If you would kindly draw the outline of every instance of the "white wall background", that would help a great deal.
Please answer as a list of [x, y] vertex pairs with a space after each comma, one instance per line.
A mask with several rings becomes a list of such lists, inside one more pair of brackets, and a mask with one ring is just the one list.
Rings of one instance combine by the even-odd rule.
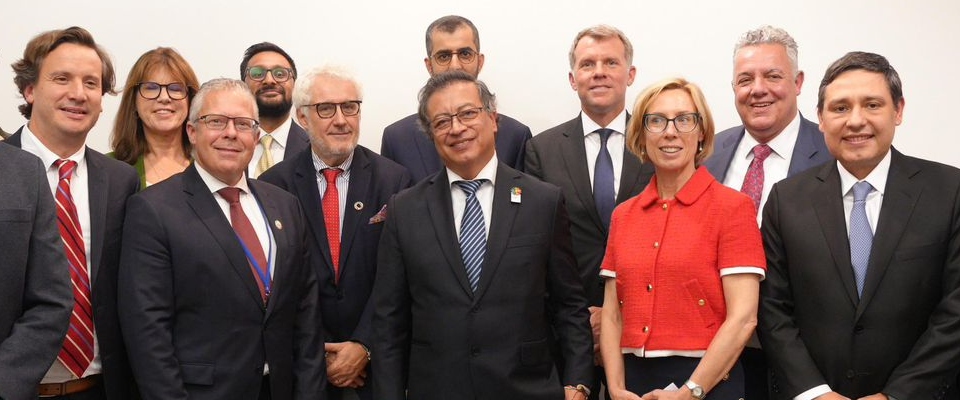
[[[15, 107], [22, 102], [12, 81], [11, 63], [18, 59], [30, 38], [42, 31], [76, 25], [87, 28], [113, 56], [119, 86], [140, 54], [159, 45], [177, 48], [193, 66], [201, 81], [223, 76], [237, 78], [243, 49], [260, 41], [274, 41], [294, 57], [301, 72], [328, 61], [353, 67], [365, 89], [360, 144], [378, 151], [383, 127], [416, 110], [416, 94], [428, 76], [423, 65], [425, 28], [433, 19], [446, 14], [464, 15], [477, 25], [486, 62], [480, 76], [498, 96], [500, 111], [527, 123], [535, 134], [573, 117], [579, 110], [577, 97], [568, 84], [567, 52], [575, 33], [587, 26], [603, 22], [621, 28], [633, 42], [638, 76], [628, 93], [628, 107], [643, 87], [668, 75], [685, 76], [703, 87], [720, 129], [739, 124], [731, 91], [732, 47], [741, 34], [762, 24], [778, 25], [791, 33], [800, 45], [800, 67], [807, 75], [799, 102], [801, 112], [814, 121], [817, 88], [826, 66], [849, 50], [865, 50], [885, 55], [902, 76], [906, 101], [904, 120], [893, 144], [907, 154], [960, 166], [959, 141], [955, 118], [960, 111], [960, 75], [956, 72], [960, 55], [960, 3], [956, 0], [818, 0], [796, 1], [597, 0], [591, 1], [556, 0], [551, 2], [491, 0], [460, 1], [418, 0], [402, 2], [368, 1], [155, 1], [113, 0], [82, 2], [35, 0], [4, 3], [0, 43], [0, 126], [10, 132], [25, 123]], [[108, 138], [120, 96], [104, 99], [104, 111], [87, 142], [96, 149], [109, 152]]]

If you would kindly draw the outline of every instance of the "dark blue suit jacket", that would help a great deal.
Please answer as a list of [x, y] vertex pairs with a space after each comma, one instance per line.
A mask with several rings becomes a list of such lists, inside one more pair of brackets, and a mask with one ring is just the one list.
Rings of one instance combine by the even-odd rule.
[[[788, 177], [833, 159], [825, 144], [823, 135], [817, 124], [806, 119], [801, 115], [799, 132], [788, 171]], [[746, 133], [744, 126], [740, 125], [723, 131], [716, 135], [714, 152], [708, 159], [704, 161], [704, 165], [708, 170], [719, 182], [723, 183], [727, 172], [740, 142]]]
[[[418, 182], [440, 170], [442, 166], [434, 144], [425, 132], [418, 126], [417, 115], [413, 114], [398, 121], [388, 126], [384, 129], [380, 151], [381, 155], [398, 163], [406, 168], [411, 175], [413, 182]], [[502, 114], [498, 114], [498, 129], [495, 140], [498, 161], [523, 172], [525, 144], [532, 136], [530, 129], [525, 125], [514, 119]]]

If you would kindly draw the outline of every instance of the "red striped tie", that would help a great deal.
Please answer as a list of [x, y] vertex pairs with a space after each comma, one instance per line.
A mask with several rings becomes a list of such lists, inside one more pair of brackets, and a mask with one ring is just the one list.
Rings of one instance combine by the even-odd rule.
[[70, 180], [77, 165], [73, 160], [59, 160], [55, 162], [59, 172], [59, 181], [55, 197], [57, 205], [57, 216], [59, 229], [69, 263], [75, 302], [70, 321], [69, 329], [58, 358], [76, 377], [82, 377], [84, 372], [92, 361], [94, 356], [94, 340], [90, 294], [90, 284], [83, 238], [76, 207], [70, 191]]

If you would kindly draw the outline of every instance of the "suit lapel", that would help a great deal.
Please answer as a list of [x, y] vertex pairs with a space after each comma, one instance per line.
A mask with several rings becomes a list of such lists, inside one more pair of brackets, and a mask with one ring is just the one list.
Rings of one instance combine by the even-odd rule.
[[329, 245], [326, 234], [325, 224], [322, 213], [322, 198], [317, 183], [317, 173], [314, 167], [311, 150], [298, 154], [296, 161], [295, 180], [294, 184], [297, 196], [301, 203], [304, 213], [313, 233], [313, 240], [323, 256], [323, 264], [333, 273], [332, 262]]
[[876, 291], [882, 279], [905, 230], [918, 200], [922, 194], [922, 187], [913, 184], [910, 179], [920, 170], [894, 149], [891, 149], [891, 163], [884, 195], [872, 245], [870, 258], [860, 306], [857, 311], [857, 318], [859, 318]]
[[835, 267], [846, 292], [848, 299], [855, 308], [858, 303], [859, 298], [850, 257], [849, 241], [847, 236], [846, 219], [844, 213], [839, 173], [835, 163], [830, 163], [821, 168], [816, 178], [822, 183], [812, 196], [817, 217], [828, 247], [833, 258]]
[[103, 254], [103, 246], [105, 238], [106, 222], [109, 204], [108, 200], [109, 186], [103, 166], [99, 160], [90, 156], [91, 150], [87, 148], [85, 154], [85, 161], [87, 162], [89, 206], [91, 233], [90, 251], [91, 255], [91, 281], [96, 283], [99, 271], [100, 262]]
[[605, 231], [596, 207], [589, 175], [584, 140], [584, 134], [580, 116], [566, 123], [563, 131], [564, 139], [561, 143], [560, 151], [567, 173], [571, 180], [575, 191], [581, 203], [589, 209], [591, 218], [600, 231]]
[[488, 236], [486, 250], [475, 302], [482, 298], [499, 267], [500, 261], [509, 241], [510, 235], [520, 204], [510, 201], [511, 190], [515, 187], [524, 190], [518, 183], [521, 177], [520, 173], [506, 169], [504, 164], [499, 163], [497, 169], [496, 184], [494, 190], [494, 196], [491, 214], [491, 223]]
[[817, 146], [817, 141], [823, 142], [822, 134], [819, 130], [818, 126], [812, 122], [805, 119], [801, 116], [800, 127], [797, 139], [788, 170], [788, 176], [792, 176], [816, 165], [815, 158], [824, 146]]
[[444, 167], [440, 173], [432, 176], [428, 190], [426, 203], [438, 244], [459, 284], [467, 295], [473, 297], [473, 291], [468, 280], [461, 255], [458, 237], [453, 219], [452, 201], [450, 193], [449, 178]]
[[186, 195], [186, 202], [205, 226], [228, 258], [232, 267], [253, 301], [262, 309], [263, 305], [259, 289], [243, 250], [239, 243], [235, 232], [212, 194], [202, 180], [196, 168], [195, 164], [191, 164], [184, 175], [183, 182], [183, 189]]
[[443, 167], [441, 163], [434, 144], [427, 136], [425, 132], [414, 122], [414, 127], [416, 130], [414, 144], [419, 154], [423, 169], [424, 176], [430, 176]]
[[[738, 134], [729, 136], [715, 146], [715, 150], [714, 154], [710, 156], [705, 164], [708, 169], [718, 182], [723, 183], [725, 180], [725, 176], [733, 160], [737, 146], [745, 134], [745, 129], [741, 126]], [[716, 162], [711, 162], [711, 160], [716, 160]]]
[[[346, 204], [342, 206], [344, 210], [343, 225], [341, 229], [341, 248], [340, 257], [341, 275], [343, 267], [347, 265], [354, 238], [362, 223], [367, 223], [361, 219], [363, 207], [378, 207], [378, 204], [367, 204], [371, 189], [372, 175], [370, 159], [357, 147], [354, 151], [353, 160], [350, 169], [350, 176]], [[360, 208], [355, 207], [354, 204], [361, 204]]]

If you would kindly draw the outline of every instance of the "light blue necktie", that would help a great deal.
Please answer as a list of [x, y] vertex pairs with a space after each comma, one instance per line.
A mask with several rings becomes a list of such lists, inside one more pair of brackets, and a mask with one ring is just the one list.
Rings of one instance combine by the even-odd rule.
[[482, 210], [476, 195], [477, 191], [486, 180], [459, 181], [453, 182], [466, 194], [466, 204], [460, 227], [459, 240], [462, 258], [472, 290], [476, 291], [478, 285], [485, 252], [486, 242], [485, 224]]
[[874, 189], [867, 181], [862, 181], [857, 183], [853, 186], [854, 202], [850, 216], [849, 233], [849, 240], [851, 255], [851, 262], [854, 270], [858, 295], [862, 295], [865, 280], [867, 273], [872, 245], [873, 233], [869, 224], [865, 208], [867, 195]]
[[611, 129], [602, 128], [595, 131], [599, 136], [601, 141], [599, 154], [596, 160], [594, 174], [594, 194], [596, 207], [605, 228], [609, 228], [611, 215], [615, 205], [614, 173], [611, 156], [607, 148], [608, 139], [614, 131]]

